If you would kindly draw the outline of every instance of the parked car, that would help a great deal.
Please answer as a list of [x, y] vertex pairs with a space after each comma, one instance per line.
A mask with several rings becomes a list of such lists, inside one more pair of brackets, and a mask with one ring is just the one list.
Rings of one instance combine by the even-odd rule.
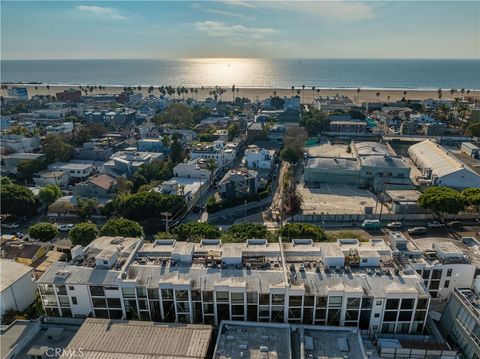
[[379, 229], [380, 227], [380, 221], [378, 220], [373, 220], [365, 219], [362, 224], [362, 228], [367, 229]]
[[62, 232], [69, 232], [74, 226], [74, 224], [62, 224], [58, 226], [59, 231]]
[[437, 221], [434, 221], [429, 223], [426, 225], [430, 228], [441, 228], [445, 227], [445, 224], [441, 222]]
[[11, 223], [5, 224], [5, 223], [1, 225], [3, 228], [10, 229], [15, 229], [19, 227], [19, 224], [17, 223]]
[[390, 222], [392, 223], [388, 223], [387, 226], [390, 229], [398, 229], [402, 227], [403, 226], [402, 222]]
[[409, 234], [423, 234], [427, 232], [427, 228], [425, 227], [414, 227], [407, 230]]
[[458, 221], [450, 221], [452, 222], [448, 222], [447, 225], [448, 227], [455, 228], [462, 227], [462, 222]]

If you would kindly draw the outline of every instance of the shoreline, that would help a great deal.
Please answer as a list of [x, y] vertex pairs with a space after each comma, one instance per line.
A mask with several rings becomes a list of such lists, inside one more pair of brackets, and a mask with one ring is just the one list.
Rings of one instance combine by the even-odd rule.
[[[315, 87], [315, 92], [313, 92], [311, 87], [306, 86], [304, 91], [301, 87], [295, 87], [294, 91], [290, 88], [248, 87], [238, 87], [239, 93], [235, 92], [235, 97], [246, 97], [253, 101], [262, 100], [273, 96], [274, 90], [279, 97], [296, 95], [298, 89], [303, 103], [311, 103], [314, 98], [321, 96], [328, 96], [332, 97], [337, 95], [346, 96], [353, 100], [357, 100], [361, 102], [394, 102], [400, 100], [404, 97], [404, 91], [407, 91], [406, 99], [417, 100], [438, 99], [438, 89], [383, 88], [364, 88], [360, 87], [360, 94], [357, 93], [357, 88], [339, 88]], [[36, 95], [53, 95], [57, 92], [72, 88], [79, 89], [79, 86], [85, 87], [88, 85], [72, 84], [28, 83], [23, 82], [9, 83], [2, 83], [10, 88], [14, 86], [22, 86], [27, 88], [29, 97]], [[93, 91], [92, 95], [106, 94], [107, 95], [115, 95], [121, 93], [126, 86], [118, 85], [103, 85], [105, 89]], [[199, 89], [196, 95], [189, 92], [186, 97], [192, 97], [201, 100], [210, 97], [209, 92], [215, 87], [192, 87]], [[443, 93], [442, 100], [452, 100], [456, 97], [463, 97], [459, 90], [451, 96], [450, 89], [442, 89]], [[470, 90], [470, 94], [464, 93], [463, 98], [467, 97], [476, 100], [480, 100], [480, 90]], [[226, 90], [222, 97], [224, 100], [231, 101], [232, 95], [231, 86], [221, 88]], [[140, 85], [142, 94], [148, 96], [148, 86]], [[160, 95], [157, 85], [152, 94], [156, 96]], [[182, 98], [182, 95], [176, 95], [172, 98]], [[136, 86], [130, 86], [137, 92]], [[6, 95], [4, 89], [1, 95]], [[380, 92], [380, 97], [375, 95]], [[50, 89], [45, 88], [48, 85]], [[184, 86], [188, 89], [192, 88]]]

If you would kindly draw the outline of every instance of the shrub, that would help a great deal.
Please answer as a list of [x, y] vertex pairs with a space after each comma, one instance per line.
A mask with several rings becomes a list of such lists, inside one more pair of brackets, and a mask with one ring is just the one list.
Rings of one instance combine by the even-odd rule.
[[57, 226], [54, 225], [50, 223], [44, 222], [42, 223], [38, 223], [34, 225], [29, 228], [29, 236], [32, 238], [37, 239], [43, 241], [48, 241], [54, 238], [58, 233], [59, 232]]
[[72, 240], [72, 244], [85, 246], [92, 242], [92, 241], [98, 237], [99, 231], [97, 227], [93, 222], [87, 221], [88, 222], [83, 222], [75, 225], [71, 230], [69, 234], [70, 239]]

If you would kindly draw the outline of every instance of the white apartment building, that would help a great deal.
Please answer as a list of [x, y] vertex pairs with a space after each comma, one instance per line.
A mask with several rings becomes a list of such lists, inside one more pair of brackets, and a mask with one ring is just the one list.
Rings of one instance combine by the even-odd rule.
[[373, 239], [365, 243], [349, 240], [332, 243], [315, 243], [310, 240], [294, 240], [290, 243], [270, 243], [262, 239], [254, 239], [241, 243], [222, 244], [220, 240], [203, 240], [199, 243], [162, 240], [149, 243], [137, 238], [100, 237], [84, 249], [77, 247], [73, 250], [71, 263], [55, 262], [37, 282], [46, 312], [50, 316], [120, 318], [170, 322], [219, 324], [223, 320], [231, 320], [360, 327], [371, 332], [400, 333], [422, 333], [429, 305], [430, 297], [417, 273], [399, 263], [383, 240]]
[[191, 150], [190, 155], [190, 159], [202, 158], [207, 160], [212, 159], [216, 161], [218, 168], [223, 168], [227, 166], [231, 163], [235, 157], [236, 153], [231, 149], [226, 150], [224, 147], [224, 141], [215, 141], [211, 143], [205, 143], [199, 144]]
[[72, 160], [68, 162], [57, 162], [48, 166], [49, 171], [63, 171], [69, 175], [70, 179], [79, 179], [84, 180], [91, 176], [94, 170], [92, 161]]
[[254, 145], [249, 145], [245, 151], [243, 161], [243, 165], [250, 169], [271, 169], [273, 162], [274, 151], [265, 149]]
[[477, 268], [480, 268], [480, 244], [474, 237], [463, 237], [460, 241], [449, 238], [443, 238], [431, 237], [408, 240], [401, 232], [390, 232], [388, 238], [393, 248], [399, 250], [415, 271], [422, 277], [425, 286], [429, 292], [430, 296], [437, 301], [445, 301], [455, 288], [471, 288], [476, 287], [480, 288], [480, 283], [476, 278]]

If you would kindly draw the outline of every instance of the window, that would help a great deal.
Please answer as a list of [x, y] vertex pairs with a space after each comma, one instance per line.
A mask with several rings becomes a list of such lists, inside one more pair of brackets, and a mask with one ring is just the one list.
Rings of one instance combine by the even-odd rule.
[[326, 308], [327, 306], [327, 297], [317, 297], [316, 300], [316, 306], [319, 308]]
[[397, 311], [386, 311], [384, 315], [384, 321], [393, 322], [391, 321], [396, 321], [397, 315]]
[[401, 307], [402, 311], [404, 309], [412, 309], [414, 304], [414, 299], [408, 299], [404, 298], [405, 299], [402, 299]]
[[140, 298], [146, 298], [147, 296], [147, 292], [146, 288], [142, 287], [138, 287], [137, 289], [136, 287], [137, 297]]
[[427, 309], [428, 301], [428, 299], [418, 299], [417, 304], [417, 309]]
[[73, 305], [77, 305], [78, 304], [77, 299], [77, 297], [71, 297], [72, 303]]
[[131, 287], [124, 287], [126, 288], [122, 288], [123, 297], [126, 298], [135, 298], [135, 288]]
[[292, 307], [301, 307], [302, 305], [302, 296], [290, 296], [289, 299], [289, 306]]
[[66, 287], [63, 285], [56, 287], [58, 295], [67, 295]]
[[74, 286], [69, 286], [69, 290], [72, 291], [75, 289]]
[[106, 305], [106, 300], [103, 298], [92, 298], [92, 302], [94, 307], [104, 308], [108, 305]]
[[430, 270], [424, 270], [422, 276], [423, 279], [429, 279], [430, 275]]
[[374, 316], [375, 318], [379, 318], [380, 314], [381, 313], [375, 313]]
[[231, 293], [231, 302], [234, 303], [239, 304], [243, 304], [244, 302], [244, 293]]
[[448, 269], [446, 275], [447, 277], [451, 277], [453, 270], [454, 269]]
[[90, 292], [92, 296], [105, 296], [104, 289], [103, 287], [99, 286], [90, 286]]
[[119, 298], [107, 298], [108, 307], [111, 308], [121, 308], [121, 302]]
[[331, 296], [333, 297], [329, 297], [329, 306], [330, 308], [334, 308], [341, 307], [342, 305], [342, 299], [344, 299], [340, 296]]
[[442, 270], [440, 269], [434, 269], [432, 272], [432, 278], [431, 276], [432, 281], [434, 279], [440, 279], [442, 275]]
[[161, 295], [163, 300], [173, 300], [173, 289], [161, 289]]
[[398, 309], [400, 301], [399, 299], [387, 299], [386, 308], [387, 309]]
[[448, 288], [450, 283], [450, 280], [446, 280], [445, 279], [444, 288]]
[[382, 305], [382, 301], [381, 300], [377, 300], [376, 303], [377, 307], [378, 306]]
[[228, 302], [229, 300], [229, 292], [223, 291], [218, 291], [220, 292], [216, 292], [216, 301], [219, 302]]
[[148, 298], [151, 299], [159, 299], [159, 293], [158, 289], [152, 288], [154, 289], [149, 289], [147, 290], [148, 294]]

